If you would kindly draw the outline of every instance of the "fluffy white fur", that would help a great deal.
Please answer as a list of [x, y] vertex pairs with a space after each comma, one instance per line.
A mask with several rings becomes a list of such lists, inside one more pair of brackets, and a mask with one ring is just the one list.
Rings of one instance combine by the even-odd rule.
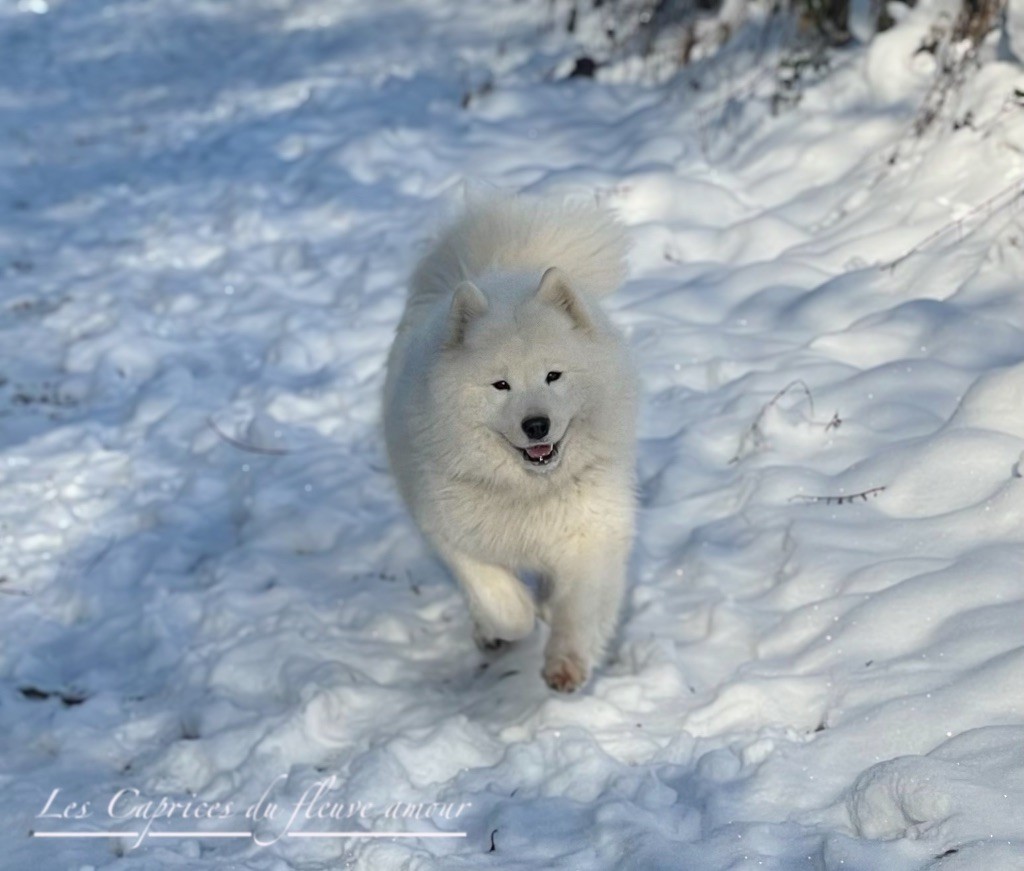
[[[619, 226], [601, 210], [521, 197], [474, 206], [440, 238], [415, 270], [406, 309], [389, 357], [385, 399], [385, 431], [391, 467], [414, 519], [464, 589], [481, 647], [521, 639], [532, 631], [538, 611], [551, 627], [542, 674], [553, 689], [570, 692], [583, 684], [602, 655], [617, 621], [634, 524], [635, 378], [623, 342], [595, 300], [621, 283], [626, 240]], [[516, 573], [533, 570], [545, 578], [539, 604]], [[540, 417], [549, 420], [549, 435], [530, 439], [523, 422]], [[526, 449], [550, 453], [544, 464], [532, 461]]]

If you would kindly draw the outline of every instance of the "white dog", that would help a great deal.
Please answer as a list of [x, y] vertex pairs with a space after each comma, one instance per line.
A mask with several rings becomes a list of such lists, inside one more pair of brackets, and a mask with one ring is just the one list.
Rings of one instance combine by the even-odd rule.
[[[542, 676], [552, 688], [569, 693], [584, 684], [615, 630], [634, 527], [636, 381], [624, 343], [596, 302], [622, 283], [627, 242], [621, 228], [601, 210], [521, 197], [472, 207], [420, 261], [389, 358], [385, 396], [385, 431], [391, 468], [416, 523], [458, 580], [467, 597], [479, 646], [490, 649], [530, 634], [538, 611], [551, 627]], [[542, 579], [539, 607], [516, 572], [538, 572]]]

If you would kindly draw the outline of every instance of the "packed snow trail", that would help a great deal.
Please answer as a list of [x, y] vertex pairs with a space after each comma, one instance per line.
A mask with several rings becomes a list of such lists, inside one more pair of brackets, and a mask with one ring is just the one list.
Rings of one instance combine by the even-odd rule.
[[[126, 2], [13, 0], [0, 9], [0, 276], [0, 804], [3, 868], [472, 869], [1024, 869], [1024, 516], [1024, 320], [1018, 291], [1024, 248], [1015, 192], [1024, 174], [1019, 67], [988, 63], [922, 137], [912, 134], [917, 110], [936, 77], [935, 59], [918, 51], [938, 13], [925, 1], [868, 47], [835, 54], [831, 71], [806, 80], [799, 104], [773, 108], [771, 89], [744, 87], [742, 50], [706, 64], [702, 85], [644, 83], [629, 62], [603, 70], [599, 81], [561, 79], [575, 51], [548, 2]], [[642, 371], [641, 509], [630, 596], [613, 659], [582, 697], [557, 697], [539, 679], [542, 633], [500, 657], [483, 659], [471, 642], [468, 614], [453, 584], [415, 536], [385, 468], [378, 426], [382, 368], [412, 262], [466, 178], [508, 189], [597, 197], [617, 210], [635, 238], [631, 282], [611, 301]], [[330, 830], [467, 835], [463, 837], [334, 839], [300, 836]], [[45, 832], [140, 831], [140, 837], [44, 839]], [[209, 803], [151, 822], [160, 799]], [[322, 781], [336, 818], [317, 818], [310, 797]], [[158, 837], [181, 830], [247, 833], [239, 838]]]

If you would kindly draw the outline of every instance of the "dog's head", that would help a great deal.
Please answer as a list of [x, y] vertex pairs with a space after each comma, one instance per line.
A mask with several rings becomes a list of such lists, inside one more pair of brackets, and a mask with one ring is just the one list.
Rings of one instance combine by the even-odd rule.
[[458, 475], [500, 485], [522, 485], [524, 478], [553, 483], [570, 477], [596, 462], [608, 462], [616, 449], [627, 450], [633, 422], [633, 386], [628, 366], [614, 332], [598, 308], [575, 291], [564, 271], [553, 267], [545, 272], [539, 283], [519, 275], [496, 275], [481, 283], [492, 292], [465, 281], [455, 291], [446, 324], [447, 339], [440, 364], [432, 375], [432, 389], [446, 418], [442, 428], [448, 443], [446, 452]]

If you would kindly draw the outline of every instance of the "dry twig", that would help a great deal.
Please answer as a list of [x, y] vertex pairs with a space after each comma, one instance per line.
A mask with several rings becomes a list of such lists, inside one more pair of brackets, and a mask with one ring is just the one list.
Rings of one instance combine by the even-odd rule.
[[208, 417], [207, 422], [211, 429], [225, 442], [235, 448], [243, 451], [256, 454], [278, 456], [290, 453], [287, 449], [279, 448], [271, 448], [252, 445], [240, 441], [232, 437], [219, 428], [212, 417]]
[[955, 232], [958, 242], [973, 232], [987, 219], [1018, 203], [1024, 195], [1024, 178], [1020, 178], [973, 208], [961, 217], [950, 221], [923, 239], [899, 257], [880, 265], [880, 269], [892, 271], [914, 255], [924, 250], [941, 239]]
[[815, 417], [813, 398], [807, 383], [801, 379], [796, 379], [788, 384], [774, 395], [761, 409], [757, 416], [742, 438], [736, 453], [730, 461], [730, 464], [738, 463], [743, 456], [750, 452], [762, 449], [767, 444], [767, 439], [761, 427], [765, 417], [770, 409], [774, 407], [786, 394], [795, 388], [801, 389], [806, 396], [810, 409], [811, 417]]
[[886, 490], [886, 486], [883, 485], [852, 494], [830, 495], [812, 495], [798, 494], [790, 498], [789, 502], [798, 501], [813, 504], [837, 505], [848, 504], [858, 500], [865, 502]]

